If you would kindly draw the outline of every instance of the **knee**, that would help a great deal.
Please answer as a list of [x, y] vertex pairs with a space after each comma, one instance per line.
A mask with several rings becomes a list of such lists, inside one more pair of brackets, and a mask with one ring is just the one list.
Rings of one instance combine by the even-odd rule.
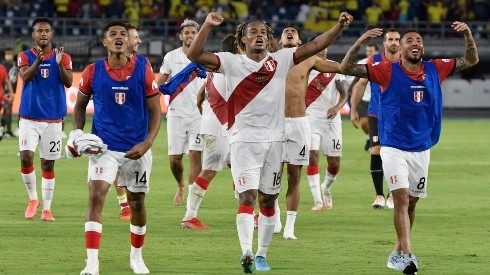
[[182, 159], [180, 158], [170, 158], [170, 165], [172, 168], [181, 167], [182, 165]]

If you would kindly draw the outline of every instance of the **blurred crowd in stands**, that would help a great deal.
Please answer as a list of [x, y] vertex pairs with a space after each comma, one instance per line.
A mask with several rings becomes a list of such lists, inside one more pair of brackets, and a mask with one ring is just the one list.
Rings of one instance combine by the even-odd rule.
[[[270, 22], [291, 21], [308, 31], [317, 32], [327, 29], [336, 22], [341, 11], [347, 11], [353, 15], [357, 23], [367, 27], [380, 26], [387, 26], [387, 22], [396, 22], [402, 24], [413, 22], [429, 22], [428, 28], [437, 26], [442, 21], [471, 21], [488, 22], [490, 18], [490, 1], [486, 0], [347, 0], [340, 1], [334, 0], [236, 0], [86, 0], [48, 0], [38, 1], [0, 0], [0, 18], [6, 26], [21, 22], [13, 22], [18, 18], [32, 18], [40, 16], [55, 18], [68, 18], [77, 19], [78, 25], [83, 25], [92, 18], [124, 18], [136, 26], [141, 26], [145, 19], [171, 19], [177, 26], [184, 18], [192, 18], [199, 22], [204, 20], [207, 13], [211, 11], [220, 11], [228, 20], [243, 20], [257, 18]], [[490, 24], [484, 24], [483, 29], [490, 30]]]

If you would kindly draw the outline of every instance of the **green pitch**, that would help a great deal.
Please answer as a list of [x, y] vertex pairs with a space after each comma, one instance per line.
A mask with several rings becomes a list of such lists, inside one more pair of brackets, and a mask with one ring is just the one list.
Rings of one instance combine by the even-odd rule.
[[[490, 274], [490, 176], [490, 120], [478, 119], [445, 119], [440, 142], [432, 151], [428, 185], [429, 198], [419, 201], [415, 225], [412, 232], [412, 246], [421, 263], [419, 274]], [[375, 210], [371, 208], [374, 192], [369, 171], [369, 154], [363, 150], [365, 138], [361, 131], [354, 129], [349, 121], [344, 121], [344, 147], [340, 173], [332, 189], [334, 206], [331, 211], [311, 212], [312, 200], [304, 169], [302, 178], [301, 197], [295, 233], [299, 240], [282, 240], [282, 234], [275, 234], [268, 253], [268, 261], [272, 269], [269, 274], [397, 274], [386, 267], [386, 260], [393, 246], [395, 236], [391, 209]], [[16, 156], [18, 141], [13, 138], [4, 138], [0, 143], [1, 190], [0, 209], [0, 274], [79, 274], [85, 265], [84, 218], [87, 200], [87, 158], [71, 160], [63, 159], [56, 162], [56, 186], [52, 208], [56, 222], [40, 222], [40, 212], [30, 221], [23, 217], [28, 196], [20, 176], [20, 162]], [[148, 215], [147, 232], [143, 254], [146, 263], [152, 274], [241, 274], [239, 259], [241, 255], [235, 223], [237, 204], [232, 191], [232, 182], [229, 169], [220, 173], [210, 186], [200, 209], [199, 218], [213, 229], [209, 231], [194, 231], [180, 229], [180, 222], [185, 212], [185, 206], [172, 205], [176, 184], [169, 169], [166, 142], [166, 124], [162, 121], [161, 131], [153, 147], [154, 162], [150, 188], [146, 201]], [[103, 215], [103, 229], [99, 257], [101, 274], [132, 274], [129, 265], [129, 223], [118, 219], [119, 208], [115, 193], [112, 189], [106, 199]], [[281, 216], [284, 225], [286, 209], [285, 204], [286, 177], [282, 177], [283, 191], [280, 196]], [[36, 158], [37, 189], [40, 198], [40, 163]], [[325, 162], [323, 158], [320, 170], [324, 179]], [[71, 129], [71, 123], [67, 122], [66, 133]], [[257, 245], [255, 237], [254, 253]]]

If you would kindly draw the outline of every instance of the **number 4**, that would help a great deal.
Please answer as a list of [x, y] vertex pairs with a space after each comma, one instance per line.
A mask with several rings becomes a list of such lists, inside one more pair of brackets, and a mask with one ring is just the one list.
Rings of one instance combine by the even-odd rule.
[[135, 184], [141, 183], [145, 184], [147, 183], [146, 172], [145, 170], [144, 172], [141, 176], [140, 178], [139, 176], [139, 172], [136, 171], [135, 174], [136, 174], [135, 177]]

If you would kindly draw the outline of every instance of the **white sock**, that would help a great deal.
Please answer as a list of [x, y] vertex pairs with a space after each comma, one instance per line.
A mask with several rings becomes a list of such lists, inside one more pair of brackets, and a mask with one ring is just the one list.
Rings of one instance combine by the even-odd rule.
[[286, 236], [286, 233], [290, 234], [294, 234], [294, 230], [296, 217], [297, 215], [297, 211], [287, 211], [287, 216], [284, 232]]
[[50, 210], [51, 204], [53, 198], [55, 183], [55, 178], [49, 179], [47, 179], [43, 177], [42, 180], [42, 193], [43, 205], [42, 209], [45, 210]]
[[322, 204], [323, 202], [321, 195], [320, 186], [320, 176], [319, 174], [315, 174], [313, 175], [308, 175], [307, 177], [312, 195], [314, 200], [315, 205], [318, 204]]
[[[246, 253], [248, 251], [252, 251], [253, 236], [254, 230], [254, 215], [245, 213], [244, 213], [237, 214], [237, 216], [236, 222], [239, 239], [242, 251], [242, 255]], [[259, 224], [260, 222], [260, 217], [259, 219]]]
[[274, 203], [274, 207], [275, 215], [274, 214], [275, 219], [275, 223], [277, 224], [281, 224], [280, 213], [280, 207], [278, 201], [278, 199], [276, 199]]
[[[186, 209], [189, 209], [190, 205], [189, 207], [189, 195], [188, 195], [186, 201]], [[188, 189], [188, 194], [192, 191], [191, 190], [193, 184], [189, 184], [188, 187], [189, 191]]]
[[202, 189], [202, 187], [197, 184], [190, 185], [187, 201], [187, 208], [183, 221], [189, 220], [193, 218], [197, 217], [197, 213], [200, 207], [200, 205], [204, 196], [206, 192], [206, 190]]
[[336, 175], [333, 175], [327, 171], [324, 182], [326, 185], [326, 189], [325, 189], [326, 191], [330, 190], [330, 189], [334, 182], [336, 178]]
[[29, 196], [29, 199], [32, 200], [37, 200], [38, 198], [37, 194], [36, 181], [36, 177], [35, 170], [28, 174], [21, 174], [24, 183]]
[[87, 255], [87, 263], [98, 263], [98, 259], [99, 249], [86, 249]]
[[268, 217], [259, 212], [258, 229], [258, 249], [256, 255], [257, 256], [261, 256], [265, 258], [266, 258], [267, 251], [273, 236], [276, 219], [274, 216]]

